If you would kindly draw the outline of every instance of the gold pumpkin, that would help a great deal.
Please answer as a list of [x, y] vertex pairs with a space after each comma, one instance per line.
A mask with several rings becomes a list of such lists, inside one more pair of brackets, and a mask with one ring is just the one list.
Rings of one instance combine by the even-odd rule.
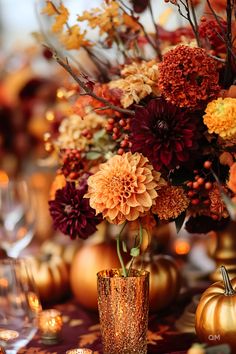
[[62, 300], [69, 292], [69, 273], [68, 268], [64, 260], [56, 255], [48, 254], [40, 254], [39, 256], [33, 257], [29, 260], [31, 269], [39, 294], [40, 298], [43, 303], [50, 302], [54, 302]]
[[70, 282], [72, 291], [76, 299], [80, 304], [89, 309], [97, 309], [97, 273], [102, 270], [112, 268], [121, 267], [117, 256], [116, 249], [113, 243], [108, 243], [104, 242], [99, 244], [88, 244], [79, 249], [74, 259], [71, 267], [70, 278]]
[[223, 281], [216, 282], [205, 291], [201, 297], [198, 307], [197, 307], [195, 323], [196, 332], [201, 341], [215, 344], [226, 343], [230, 345], [233, 352], [235, 352], [236, 348], [236, 277], [231, 282], [224, 266], [221, 266], [221, 270]]
[[71, 264], [76, 253], [80, 245], [76, 241], [65, 244], [66, 243], [63, 244], [57, 240], [53, 241], [51, 240], [47, 240], [49, 241], [46, 241], [42, 244], [40, 249], [43, 254], [51, 254], [56, 255], [61, 258], [62, 258], [69, 268], [70, 268]]
[[137, 258], [134, 264], [134, 268], [147, 270], [150, 274], [150, 283], [149, 298], [150, 310], [154, 311], [158, 311], [163, 309], [169, 305], [175, 300], [179, 293], [181, 283], [180, 278], [180, 274], [176, 263], [172, 257], [164, 255], [147, 255], [145, 260], [141, 257]]

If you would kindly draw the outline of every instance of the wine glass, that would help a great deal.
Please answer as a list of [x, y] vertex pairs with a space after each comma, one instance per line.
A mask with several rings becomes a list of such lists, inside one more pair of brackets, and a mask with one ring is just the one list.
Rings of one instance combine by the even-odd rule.
[[17, 258], [22, 250], [29, 244], [33, 237], [35, 224], [35, 212], [33, 202], [33, 197], [28, 188], [28, 186], [25, 180], [15, 180], [4, 183], [0, 183], [0, 247], [5, 250], [8, 256]]
[[37, 317], [42, 308], [36, 291], [34, 287], [33, 279], [25, 261], [21, 259], [8, 258], [0, 260], [0, 346], [4, 348], [7, 354], [15, 354], [18, 350], [29, 342], [37, 331]]

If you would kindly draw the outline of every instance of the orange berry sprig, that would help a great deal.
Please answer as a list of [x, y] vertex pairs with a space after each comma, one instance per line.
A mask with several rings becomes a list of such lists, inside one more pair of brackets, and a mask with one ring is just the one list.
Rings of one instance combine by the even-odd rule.
[[200, 171], [198, 170], [194, 170], [194, 180], [192, 181], [187, 182], [186, 187], [187, 185], [187, 194], [190, 199], [190, 202], [192, 206], [195, 211], [207, 209], [210, 204], [209, 193], [213, 186], [212, 182], [207, 178], [211, 175], [210, 171], [212, 164], [210, 161], [205, 161], [203, 165], [204, 168]]
[[122, 118], [118, 117], [120, 118], [109, 118], [106, 127], [106, 131], [111, 134], [112, 134], [112, 139], [117, 142], [117, 152], [120, 156], [121, 155], [127, 151], [128, 151], [131, 146], [131, 142], [129, 142], [130, 124], [130, 118]]

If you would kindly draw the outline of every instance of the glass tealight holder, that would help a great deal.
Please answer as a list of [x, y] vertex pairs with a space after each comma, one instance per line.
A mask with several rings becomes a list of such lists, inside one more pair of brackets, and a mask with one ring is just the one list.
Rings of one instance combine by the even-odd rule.
[[48, 345], [52, 345], [58, 343], [61, 339], [62, 322], [62, 318], [61, 314], [58, 310], [52, 309], [48, 309], [50, 310], [45, 310], [39, 313], [39, 327], [41, 334], [41, 340], [43, 344]]
[[66, 351], [66, 354], [93, 354], [93, 351], [89, 349], [85, 348], [77, 348], [73, 349]]

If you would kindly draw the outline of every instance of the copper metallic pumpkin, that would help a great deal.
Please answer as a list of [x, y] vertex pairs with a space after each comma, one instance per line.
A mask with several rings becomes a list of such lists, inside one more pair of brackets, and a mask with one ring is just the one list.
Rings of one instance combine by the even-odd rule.
[[150, 272], [150, 287], [149, 296], [150, 310], [154, 311], [158, 311], [165, 308], [173, 302], [177, 297], [179, 293], [181, 283], [180, 278], [180, 274], [176, 263], [172, 257], [163, 255], [158, 255], [154, 256], [150, 256], [143, 260], [142, 257], [138, 258], [137, 259], [134, 264], [135, 268], [139, 269], [141, 268]]
[[57, 240], [47, 240], [42, 244], [40, 249], [43, 254], [49, 254], [56, 255], [64, 260], [64, 261], [67, 265], [69, 269], [71, 265], [74, 257], [76, 253], [80, 246], [79, 242], [73, 241], [75, 242], [65, 243], [63, 244]]
[[113, 243], [104, 242], [99, 244], [89, 244], [85, 245], [79, 249], [74, 259], [71, 267], [70, 278], [70, 282], [72, 291], [76, 299], [80, 304], [89, 309], [97, 309], [97, 273], [102, 270], [120, 267], [120, 264], [117, 256], [116, 249]]
[[226, 343], [230, 345], [233, 353], [235, 353], [236, 347], [236, 277], [231, 282], [224, 266], [222, 266], [221, 269], [223, 280], [215, 283], [206, 290], [201, 297], [198, 307], [197, 307], [195, 324], [196, 332], [200, 340], [212, 344]]

